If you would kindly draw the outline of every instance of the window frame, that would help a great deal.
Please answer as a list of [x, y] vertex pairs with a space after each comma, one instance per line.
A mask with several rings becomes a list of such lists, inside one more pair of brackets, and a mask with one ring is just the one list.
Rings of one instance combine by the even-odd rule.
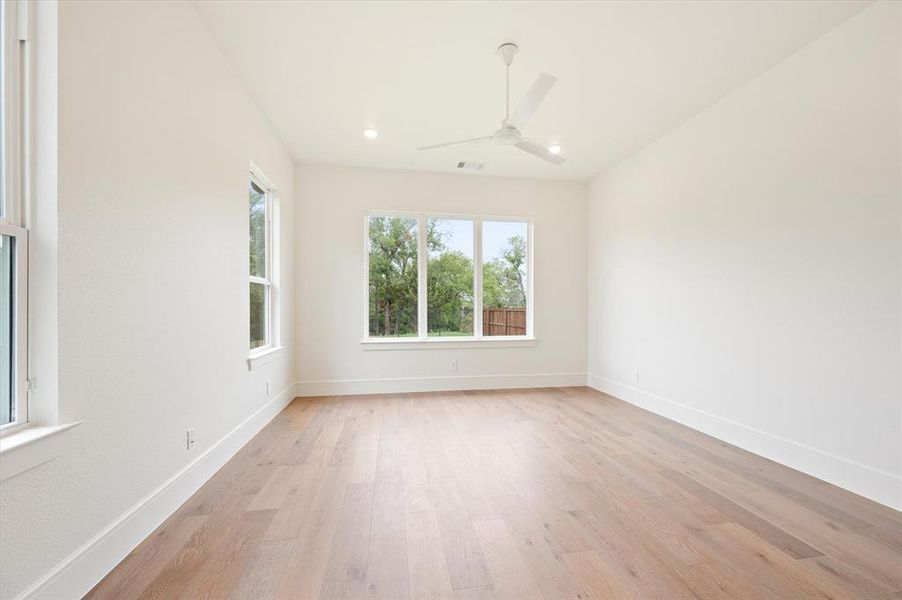
[[28, 346], [27, 342], [28, 328], [28, 286], [27, 275], [28, 253], [28, 238], [26, 229], [0, 221], [0, 234], [7, 235], [14, 239], [12, 268], [14, 283], [12, 299], [12, 361], [11, 376], [12, 410], [15, 418], [8, 423], [0, 425], [0, 436], [7, 435], [28, 425]]
[[[264, 286], [264, 327], [265, 343], [261, 346], [249, 349], [249, 360], [281, 350], [279, 343], [278, 292], [278, 226], [278, 205], [276, 188], [257, 166], [251, 163], [248, 180], [264, 191], [264, 231], [264, 277], [250, 275], [250, 264], [248, 263], [249, 290], [251, 284], [259, 284]], [[250, 320], [250, 305], [248, 305], [248, 317]], [[249, 361], [249, 367], [253, 368], [253, 363]]]
[[15, 417], [11, 422], [0, 425], [0, 438], [27, 427], [29, 423], [28, 289], [28, 160], [29, 148], [28, 144], [29, 66], [27, 60], [27, 46], [28, 14], [18, 12], [27, 7], [17, 2], [2, 2], [3, 51], [2, 70], [3, 110], [0, 116], [3, 120], [2, 159], [0, 166], [3, 187], [0, 191], [0, 233], [14, 239], [12, 268], [14, 280], [12, 303], [12, 359], [11, 378], [12, 410]]
[[[362, 344], [375, 348], [388, 349], [392, 347], [405, 348], [502, 346], [535, 345], [534, 318], [534, 291], [535, 287], [534, 268], [534, 219], [527, 216], [481, 215], [440, 212], [424, 212], [397, 210], [370, 210], [365, 212], [363, 220], [363, 252], [364, 258], [363, 279], [364, 283], [363, 304], [363, 333]], [[371, 336], [369, 330], [369, 219], [375, 216], [415, 219], [418, 225], [417, 252], [418, 270], [417, 287], [418, 291], [417, 322], [417, 337], [389, 337]], [[473, 222], [474, 332], [472, 336], [428, 336], [427, 271], [429, 258], [426, 239], [427, 223], [429, 219], [466, 220]], [[526, 224], [527, 238], [526, 334], [521, 336], [483, 336], [483, 273], [483, 224], [487, 222], [513, 222]]]

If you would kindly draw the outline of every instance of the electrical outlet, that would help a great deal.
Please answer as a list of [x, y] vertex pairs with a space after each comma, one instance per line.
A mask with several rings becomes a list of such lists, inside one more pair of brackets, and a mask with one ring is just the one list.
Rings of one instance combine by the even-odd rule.
[[637, 368], [633, 373], [633, 382], [638, 385], [640, 378], [640, 372]]
[[186, 433], [186, 446], [188, 450], [192, 450], [195, 444], [196, 439], [195, 436], [195, 428], [189, 428]]
[[267, 396], [271, 395], [271, 382], [272, 381], [268, 380], [266, 382], [266, 392]]
[[458, 370], [458, 364], [456, 360], [450, 362], [449, 367], [451, 372], [457, 372]]

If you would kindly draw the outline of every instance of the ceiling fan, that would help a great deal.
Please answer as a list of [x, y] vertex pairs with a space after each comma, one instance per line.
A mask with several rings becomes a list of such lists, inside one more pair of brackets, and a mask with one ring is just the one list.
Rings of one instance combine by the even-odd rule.
[[491, 141], [500, 145], [513, 146], [555, 165], [563, 164], [566, 159], [559, 154], [553, 153], [543, 145], [524, 136], [521, 130], [539, 106], [547, 94], [556, 82], [558, 78], [542, 72], [511, 114], [510, 109], [510, 66], [519, 48], [514, 43], [504, 43], [497, 50], [506, 67], [506, 102], [505, 117], [500, 128], [491, 135], [434, 145], [420, 147], [419, 150], [428, 150], [461, 144], [477, 143]]

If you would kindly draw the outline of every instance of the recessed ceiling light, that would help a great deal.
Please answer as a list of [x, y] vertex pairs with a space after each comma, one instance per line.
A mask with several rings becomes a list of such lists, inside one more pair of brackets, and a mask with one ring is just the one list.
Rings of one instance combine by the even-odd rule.
[[377, 130], [370, 128], [366, 128], [368, 129], [364, 129], [363, 134], [366, 138], [370, 139], [374, 139], [378, 137], [379, 134]]
[[562, 146], [558, 144], [553, 144], [549, 146], [548, 145], [548, 150], [551, 154], [555, 154], [555, 155], [560, 153], [562, 149]]

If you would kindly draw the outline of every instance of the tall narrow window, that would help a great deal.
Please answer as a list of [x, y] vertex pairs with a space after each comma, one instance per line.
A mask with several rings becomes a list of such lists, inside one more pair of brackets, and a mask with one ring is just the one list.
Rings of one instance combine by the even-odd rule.
[[368, 329], [370, 337], [413, 337], [418, 335], [418, 278], [419, 262], [418, 241], [419, 237], [418, 220], [414, 218], [377, 215], [368, 218], [368, 257], [369, 275], [368, 306], [369, 322]]
[[484, 221], [483, 226], [482, 244], [483, 308], [482, 328], [484, 336], [522, 336], [527, 334], [527, 322], [528, 274], [528, 224], [523, 222]]
[[271, 192], [257, 177], [252, 175], [249, 182], [249, 261], [250, 349], [259, 351], [272, 345], [272, 261], [272, 196]]
[[0, 6], [0, 430], [8, 430], [27, 421], [27, 281], [26, 277], [28, 243], [23, 188], [25, 163], [22, 152], [24, 115], [22, 107], [22, 58], [23, 44], [16, 32], [16, 2], [3, 2]]
[[472, 220], [437, 218], [429, 218], [427, 222], [427, 241], [428, 253], [427, 276], [427, 314], [428, 336], [433, 337], [460, 336], [472, 336], [474, 331], [474, 224]]

